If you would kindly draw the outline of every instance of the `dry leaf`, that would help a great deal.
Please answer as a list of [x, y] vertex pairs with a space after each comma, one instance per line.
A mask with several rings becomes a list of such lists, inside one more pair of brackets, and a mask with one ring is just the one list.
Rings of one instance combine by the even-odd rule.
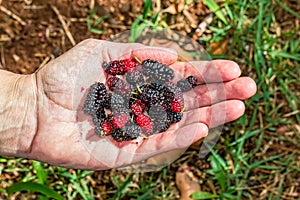
[[177, 12], [175, 4], [171, 4], [170, 6], [162, 11], [163, 13], [176, 14], [177, 14]]
[[184, 2], [180, 2], [176, 4], [172, 4], [167, 8], [162, 11], [163, 13], [176, 14], [181, 12], [185, 9], [185, 5]]
[[215, 42], [211, 43], [210, 47], [211, 49], [211, 54], [214, 55], [221, 55], [226, 53], [229, 41], [228, 39], [224, 39], [226, 40], [222, 40], [218, 42]]
[[193, 200], [190, 198], [189, 197], [192, 193], [200, 191], [200, 186], [197, 179], [193, 174], [190, 167], [186, 164], [183, 164], [183, 166], [179, 168], [177, 172], [176, 173], [176, 184], [181, 194], [180, 200]]

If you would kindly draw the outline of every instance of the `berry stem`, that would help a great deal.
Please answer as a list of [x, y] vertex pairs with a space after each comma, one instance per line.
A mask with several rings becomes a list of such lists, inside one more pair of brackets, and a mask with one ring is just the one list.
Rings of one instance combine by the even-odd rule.
[[136, 87], [139, 93], [143, 93], [142, 92], [138, 84], [136, 84]]
[[184, 104], [182, 109], [180, 113], [183, 113], [184, 112], [186, 108], [186, 104]]
[[141, 135], [144, 139], [148, 139], [148, 136], [143, 133], [140, 133], [140, 137]]
[[142, 61], [138, 58], [135, 56], [134, 55], [134, 59], [140, 64], [142, 64]]

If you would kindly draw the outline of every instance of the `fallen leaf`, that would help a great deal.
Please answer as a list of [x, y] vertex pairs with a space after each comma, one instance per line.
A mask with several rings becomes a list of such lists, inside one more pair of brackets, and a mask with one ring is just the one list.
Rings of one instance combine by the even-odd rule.
[[180, 190], [181, 196], [179, 200], [193, 200], [189, 197], [192, 193], [196, 192], [199, 192], [200, 190], [200, 186], [197, 179], [192, 172], [192, 168], [190, 167], [185, 163], [182, 167], [180, 167], [176, 173], [176, 184], [179, 190]]
[[162, 11], [163, 13], [176, 14], [181, 12], [185, 9], [185, 5], [184, 2], [180, 2], [176, 4], [172, 4], [167, 8]]
[[226, 53], [229, 41], [228, 39], [224, 39], [226, 40], [222, 40], [218, 42], [215, 42], [211, 43], [210, 47], [211, 51], [211, 54], [214, 55], [221, 55]]
[[285, 126], [282, 126], [278, 128], [277, 128], [276, 132], [279, 133], [284, 133], [290, 130], [290, 128], [288, 126], [284, 125]]

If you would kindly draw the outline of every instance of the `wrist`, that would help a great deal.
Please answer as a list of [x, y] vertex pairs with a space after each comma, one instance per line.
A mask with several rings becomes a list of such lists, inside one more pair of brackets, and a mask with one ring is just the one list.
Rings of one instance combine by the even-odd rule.
[[29, 153], [31, 149], [31, 145], [35, 135], [37, 127], [36, 106], [36, 85], [35, 74], [29, 75], [20, 75], [5, 71], [0, 70], [0, 85], [1, 83], [0, 92], [0, 155], [14, 156], [18, 156], [25, 157]]

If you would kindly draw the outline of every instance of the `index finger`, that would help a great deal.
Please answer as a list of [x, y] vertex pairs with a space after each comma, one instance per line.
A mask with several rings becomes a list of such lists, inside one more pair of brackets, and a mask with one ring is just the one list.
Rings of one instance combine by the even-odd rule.
[[196, 76], [199, 84], [215, 82], [224, 82], [232, 80], [240, 76], [241, 75], [241, 71], [237, 63], [234, 62], [229, 60], [214, 60], [212, 61], [197, 61], [183, 62], [179, 62], [175, 63], [170, 66], [173, 69], [179, 74], [180, 74], [184, 77], [187, 77], [191, 75]]

